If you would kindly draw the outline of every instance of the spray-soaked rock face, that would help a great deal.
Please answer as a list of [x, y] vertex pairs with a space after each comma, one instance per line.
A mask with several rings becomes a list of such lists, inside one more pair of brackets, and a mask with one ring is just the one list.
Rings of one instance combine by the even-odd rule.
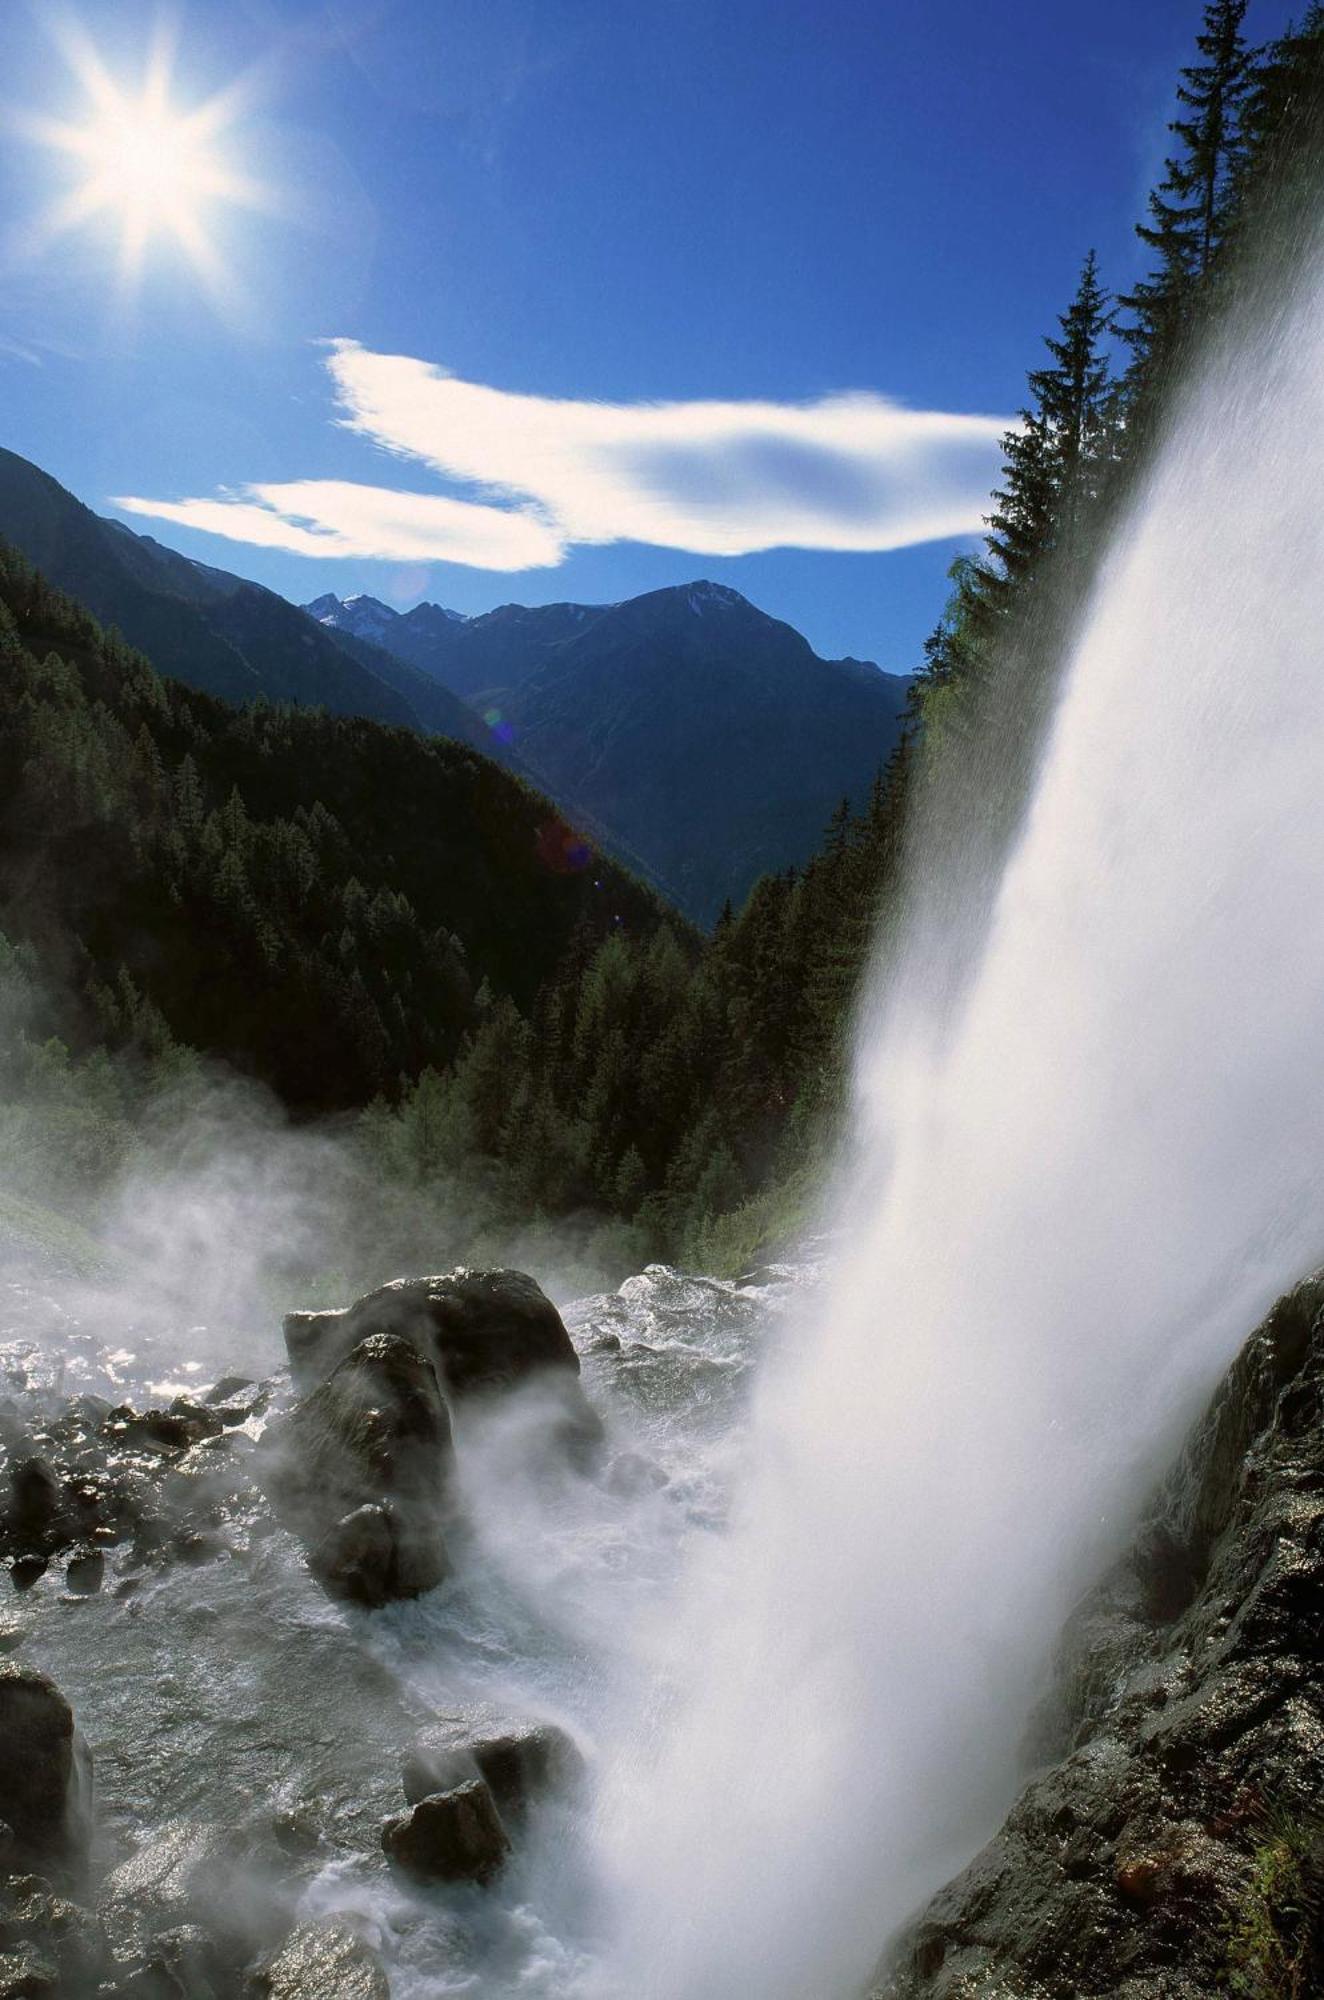
[[9, 1831], [7, 1866], [51, 1871], [60, 1879], [79, 1876], [85, 1864], [90, 1830], [91, 1800], [91, 1763], [66, 1699], [46, 1675], [10, 1659], [0, 1660], [0, 1816]]
[[11, 1401], [2, 1418], [8, 1473], [0, 1483], [0, 1555], [8, 1557], [12, 1581], [21, 1591], [58, 1563], [69, 1592], [95, 1595], [105, 1580], [107, 1552], [128, 1550], [134, 1568], [205, 1559], [246, 1537], [266, 1508], [248, 1473], [255, 1432], [272, 1397], [269, 1390], [232, 1377], [223, 1396], [197, 1401], [178, 1395], [165, 1406], [140, 1408], [84, 1393], [59, 1406], [47, 1393]]
[[432, 1365], [413, 1342], [397, 1334], [378, 1331], [361, 1338], [322, 1382], [265, 1435], [263, 1452], [269, 1486], [285, 1519], [308, 1543], [311, 1570], [332, 1594], [368, 1606], [423, 1593], [441, 1581], [449, 1567], [443, 1532], [453, 1453], [449, 1416]]
[[510, 1388], [545, 1370], [560, 1370], [577, 1377], [580, 1363], [557, 1309], [531, 1277], [514, 1270], [477, 1271], [460, 1269], [442, 1276], [397, 1280], [366, 1296], [344, 1311], [290, 1314], [283, 1325], [295, 1385], [303, 1389], [324, 1378], [369, 1333], [389, 1333], [412, 1341], [434, 1364], [449, 1399]]
[[485, 1884], [495, 1876], [510, 1854], [510, 1842], [488, 1785], [481, 1777], [475, 1776], [444, 1791], [425, 1797], [408, 1811], [385, 1822], [382, 1837], [383, 1850], [395, 1865], [418, 1880], [439, 1882], [472, 1881]]
[[1222, 1991], [1303, 1996], [1324, 1991], [1324, 1845], [1320, 1817], [1324, 1766], [1324, 1278], [1314, 1278], [1283, 1299], [1247, 1345], [1154, 1504], [1131, 1552], [1082, 1604], [1064, 1638], [1055, 1697], [1041, 1718], [1037, 1753], [1065, 1757], [1030, 1784], [995, 1840], [931, 1903], [878, 1992], [892, 2000], [945, 2000], [993, 1991], [1009, 2000], [1111, 1992], [1187, 2000]]
[[367, 1948], [348, 1927], [332, 1924], [308, 1924], [297, 1927], [268, 1967], [259, 1990], [270, 2000], [367, 2000], [389, 2000], [389, 1984]]

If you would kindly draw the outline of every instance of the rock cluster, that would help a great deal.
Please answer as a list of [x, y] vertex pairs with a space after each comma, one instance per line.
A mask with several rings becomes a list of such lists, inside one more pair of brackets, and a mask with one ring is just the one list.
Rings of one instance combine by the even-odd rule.
[[532, 1278], [518, 1271], [460, 1271], [385, 1285], [342, 1311], [290, 1313], [283, 1324], [292, 1380], [301, 1397], [290, 1415], [263, 1439], [269, 1488], [283, 1517], [309, 1547], [309, 1566], [331, 1595], [370, 1607], [420, 1594], [444, 1580], [450, 1566], [446, 1543], [453, 1453], [451, 1414], [461, 1404], [481, 1402], [536, 1382], [549, 1399], [546, 1426], [553, 1442], [581, 1459], [595, 1447], [602, 1430], [580, 1387], [578, 1357], [555, 1307]]
[[206, 1559], [222, 1545], [227, 1530], [249, 1525], [257, 1498], [247, 1469], [254, 1442], [245, 1427], [264, 1414], [271, 1391], [231, 1376], [201, 1402], [178, 1396], [166, 1407], [138, 1410], [91, 1395], [78, 1396], [57, 1414], [27, 1415], [12, 1399], [0, 1408], [0, 1436], [8, 1463], [8, 1480], [0, 1483], [0, 1556], [7, 1558], [15, 1587], [28, 1588], [55, 1563], [62, 1561], [68, 1590], [81, 1595], [96, 1593], [104, 1582], [106, 1551], [123, 1548], [133, 1567]]
[[[126, 1662], [152, 1657], [150, 1631], [168, 1604], [181, 1605], [187, 1633], [217, 1633], [217, 1674], [236, 1675], [264, 1702], [261, 1721], [224, 1739], [262, 1762], [262, 1731], [290, 1727], [243, 1635], [249, 1593], [271, 1616], [288, 1573], [278, 1520], [303, 1542], [308, 1568], [333, 1596], [369, 1607], [429, 1590], [448, 1573], [447, 1533], [460, 1532], [451, 1414], [539, 1384], [518, 1423], [520, 1449], [589, 1451], [600, 1430], [579, 1386], [577, 1358], [554, 1305], [520, 1272], [459, 1273], [384, 1287], [341, 1314], [292, 1315], [287, 1330], [297, 1393], [226, 1376], [211, 1391], [140, 1409], [5, 1370], [17, 1393], [0, 1399], [0, 1557], [7, 1560], [18, 1616], [0, 1625], [0, 1999], [125, 2000], [387, 2000], [388, 1983], [369, 1945], [345, 1924], [296, 1923], [302, 1886], [330, 1851], [363, 1851], [386, 1809], [390, 1753], [365, 1773], [377, 1796], [271, 1798], [214, 1825], [199, 1805], [224, 1785], [184, 1786], [185, 1816], [159, 1823], [113, 1866], [93, 1840], [91, 1760], [60, 1689], [19, 1657], [29, 1616], [62, 1602], [49, 1586], [23, 1598], [48, 1570], [61, 1576], [67, 1606], [105, 1595], [105, 1606], [66, 1615], [109, 1620], [106, 1726], [124, 1699]], [[417, 1881], [489, 1882], [502, 1865], [531, 1798], [571, 1779], [578, 1755], [561, 1732], [539, 1725], [448, 1736], [446, 1769], [435, 1764], [380, 1839], [389, 1861]], [[357, 1767], [324, 1746], [368, 1704], [375, 1725], [383, 1699], [394, 1702], [398, 1743], [424, 1719], [418, 1703], [340, 1625], [294, 1618], [281, 1643], [299, 1667], [292, 1700], [327, 1703], [304, 1737], [306, 1782]], [[169, 1745], [110, 1742], [102, 1766], [134, 1789], [137, 1825]], [[404, 1760], [416, 1777], [442, 1748], [436, 1728]], [[194, 1595], [170, 1569], [220, 1559]], [[122, 1853], [123, 1800], [96, 1837]], [[160, 1681], [179, 1702], [180, 1661], [172, 1655]], [[192, 1713], [177, 1709], [167, 1725], [194, 1743]], [[347, 1850], [327, 1830], [363, 1822]]]
[[382, 1848], [393, 1863], [418, 1880], [489, 1882], [512, 1851], [511, 1830], [519, 1827], [538, 1798], [551, 1791], [568, 1791], [582, 1776], [584, 1762], [567, 1732], [550, 1724], [503, 1727], [487, 1734], [471, 1734], [443, 1722], [422, 1735], [402, 1761], [402, 1783], [409, 1810], [386, 1821], [382, 1834]]
[[1063, 1638], [1055, 1696], [1040, 1722], [1041, 1755], [1057, 1757], [1029, 1785], [997, 1836], [924, 1912], [875, 1989], [889, 2000], [1075, 2000], [1075, 1996], [1188, 2000], [1223, 1991], [1304, 1996], [1324, 1989], [1324, 1523], [1324, 1277], [1315, 1277], [1281, 1300], [1242, 1352], [1148, 1512], [1133, 1549], [1081, 1604]]

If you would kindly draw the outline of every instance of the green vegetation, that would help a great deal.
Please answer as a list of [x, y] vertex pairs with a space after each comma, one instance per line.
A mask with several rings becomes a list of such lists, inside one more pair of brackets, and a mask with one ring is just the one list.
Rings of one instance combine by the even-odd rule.
[[1226, 1990], [1244, 2000], [1303, 2000], [1319, 1992], [1324, 1973], [1324, 1908], [1320, 1907], [1324, 1884], [1324, 1835], [1318, 1825], [1279, 1814], [1270, 1816], [1263, 1837], [1250, 1858], [1246, 1881], [1228, 1929]]

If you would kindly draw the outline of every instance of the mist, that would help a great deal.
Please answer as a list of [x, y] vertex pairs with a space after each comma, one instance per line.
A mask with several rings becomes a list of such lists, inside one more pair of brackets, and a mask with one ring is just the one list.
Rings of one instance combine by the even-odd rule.
[[[1070, 1602], [1122, 1537], [1175, 1435], [1269, 1299], [1319, 1258], [1323, 1079], [1315, 1053], [1324, 970], [1324, 814], [1318, 784], [1324, 741], [1315, 595], [1324, 468], [1324, 287], [1313, 255], [1270, 316], [1227, 333], [1188, 385], [1151, 475], [1118, 527], [1068, 661], [1027, 816], [986, 919], [974, 892], [966, 933], [950, 937], [961, 882], [919, 880], [906, 932], [864, 1009], [850, 1154], [827, 1293], [781, 1340], [756, 1395], [750, 1465], [730, 1539], [704, 1552], [659, 1692], [645, 1703], [605, 1790], [596, 1841], [616, 1938], [597, 1991], [667, 2000], [852, 1996], [866, 1983], [888, 1936], [977, 1845], [1012, 1800], [1023, 1728]], [[986, 871], [979, 790], [965, 804], [966, 878]]]

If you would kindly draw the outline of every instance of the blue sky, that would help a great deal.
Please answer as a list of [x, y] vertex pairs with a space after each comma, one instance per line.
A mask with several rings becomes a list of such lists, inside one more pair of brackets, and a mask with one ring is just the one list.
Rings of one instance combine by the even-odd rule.
[[[1114, 286], [1135, 275], [1133, 224], [1162, 159], [1177, 67], [1189, 57], [1200, 8], [1190, 0], [1118, 0], [1103, 10], [1032, 0], [502, 0], [194, 0], [170, 9], [112, 0], [9, 2], [1, 32], [0, 169], [7, 191], [0, 255], [0, 441], [43, 465], [94, 507], [297, 598], [367, 589], [402, 606], [424, 595], [468, 612], [506, 601], [603, 600], [706, 574], [804, 629], [817, 648], [910, 668], [941, 607], [944, 574], [996, 460], [993, 441], [1091, 244]], [[87, 129], [88, 97], [51, 24], [95, 50], [118, 87], [136, 93], [164, 25], [173, 39], [171, 102], [190, 108], [240, 83], [209, 143], [243, 199], [203, 191], [194, 219], [211, 245], [206, 272], [164, 231], [149, 231], [135, 281], [121, 278], [121, 216], [113, 203], [56, 235], [50, 215], [97, 165], [35, 135], [34, 114]], [[1267, 37], [1290, 11], [1264, 0], [1247, 25]]]

